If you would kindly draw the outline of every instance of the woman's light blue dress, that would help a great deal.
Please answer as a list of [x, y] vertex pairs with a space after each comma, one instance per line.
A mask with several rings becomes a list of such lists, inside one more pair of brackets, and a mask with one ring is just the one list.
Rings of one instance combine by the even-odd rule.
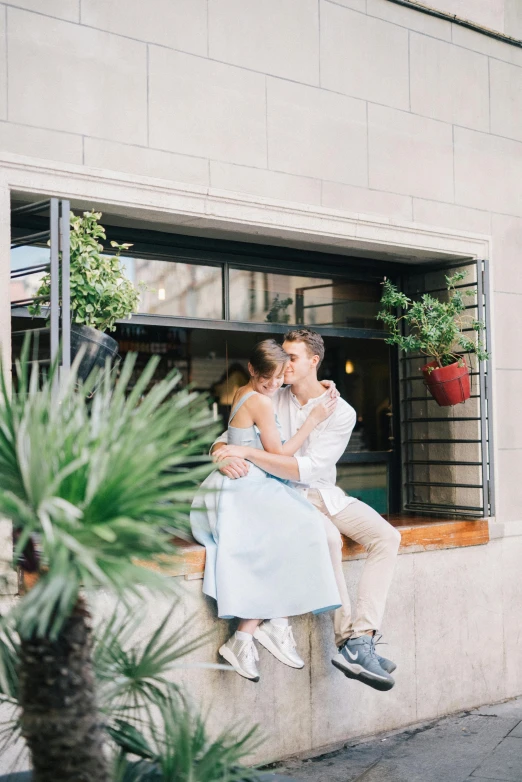
[[[233, 481], [216, 470], [202, 484], [193, 502], [190, 516], [193, 535], [206, 549], [206, 557], [203, 592], [217, 601], [219, 618], [257, 618], [262, 619], [298, 615], [310, 612], [317, 613], [339, 607], [340, 601], [332, 566], [322, 517], [300, 492], [251, 464], [248, 475]], [[232, 427], [230, 423], [241, 406], [255, 391], [244, 395], [231, 413], [228, 431], [228, 443], [263, 449], [257, 427], [242, 428]]]

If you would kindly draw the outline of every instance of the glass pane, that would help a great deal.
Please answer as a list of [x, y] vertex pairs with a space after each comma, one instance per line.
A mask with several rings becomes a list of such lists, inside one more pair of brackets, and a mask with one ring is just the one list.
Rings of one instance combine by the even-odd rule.
[[355, 464], [338, 464], [337, 469], [337, 484], [348, 494], [368, 504], [378, 512], [385, 515], [388, 511], [388, 470], [386, 464]]
[[390, 392], [390, 348], [381, 339], [348, 339], [340, 337], [324, 337], [326, 353], [320, 372], [321, 379], [325, 378], [334, 380], [342, 396], [357, 412], [357, 421], [348, 446], [348, 451], [354, 452], [375, 451], [388, 451], [393, 447], [392, 416]]
[[[23, 246], [11, 250], [11, 270], [12, 272], [25, 268], [41, 264], [48, 264], [50, 261], [50, 251], [48, 247], [27, 246]], [[10, 281], [10, 299], [11, 303], [18, 302], [23, 302], [33, 298], [39, 286], [41, 279], [46, 272], [42, 271], [35, 273], [27, 273]]]
[[324, 326], [378, 328], [375, 316], [378, 310], [381, 291], [379, 284], [352, 282], [234, 269], [230, 269], [230, 308], [232, 320], [255, 322], [272, 322]]
[[222, 319], [222, 274], [221, 267], [207, 266], [185, 263], [133, 258], [125, 258], [124, 261], [129, 278], [136, 283], [142, 281], [146, 284], [148, 289], [141, 295], [138, 312], [145, 314], [214, 319]]

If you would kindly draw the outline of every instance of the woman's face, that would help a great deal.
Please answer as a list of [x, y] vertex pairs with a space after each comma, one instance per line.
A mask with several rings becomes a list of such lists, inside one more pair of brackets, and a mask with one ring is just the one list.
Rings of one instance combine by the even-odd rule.
[[286, 362], [279, 366], [271, 377], [265, 377], [257, 374], [253, 374], [253, 369], [249, 364], [249, 368], [251, 375], [251, 380], [253, 388], [258, 392], [271, 397], [283, 384]]

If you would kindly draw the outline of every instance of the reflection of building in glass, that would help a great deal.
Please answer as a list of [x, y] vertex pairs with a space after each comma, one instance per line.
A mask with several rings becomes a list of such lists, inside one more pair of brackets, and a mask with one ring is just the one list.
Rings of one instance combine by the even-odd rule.
[[[22, 246], [11, 250], [11, 271], [13, 272], [39, 264], [44, 264], [49, 263], [49, 249], [45, 247], [31, 246]], [[44, 276], [45, 272], [38, 272], [31, 274], [25, 274], [17, 278], [11, 279], [10, 284], [10, 302], [25, 301], [33, 298], [37, 291], [42, 277]]]
[[135, 280], [142, 281], [147, 285], [147, 290], [140, 297], [139, 311], [144, 313], [190, 317], [222, 319], [222, 282], [221, 269], [216, 267], [142, 259], [135, 259]]
[[[303, 323], [311, 324], [324, 321], [315, 318], [315, 313], [307, 313], [304, 320], [300, 290], [316, 282], [313, 278], [242, 270], [230, 269], [231, 316], [233, 320], [256, 322]], [[331, 289], [320, 287], [309, 299], [312, 303], [331, 304]], [[331, 281], [318, 279], [316, 284], [331, 285]]]
[[233, 320], [256, 322], [272, 322], [313, 325], [325, 325], [367, 327], [375, 328], [375, 316], [377, 312], [380, 293], [379, 286], [374, 284], [339, 282], [334, 280], [230, 269], [231, 316]]

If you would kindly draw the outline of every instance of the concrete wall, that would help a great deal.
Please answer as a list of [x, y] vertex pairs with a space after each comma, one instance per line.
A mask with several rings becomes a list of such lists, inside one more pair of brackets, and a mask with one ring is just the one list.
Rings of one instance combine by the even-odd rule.
[[431, 0], [423, 4], [430, 7], [472, 22], [479, 25], [516, 38], [520, 36], [520, 29], [519, 25], [521, 9], [518, 0]]
[[[112, 171], [237, 192], [349, 213], [378, 216], [393, 223], [418, 224], [493, 236], [495, 413], [497, 436], [497, 529], [510, 535], [479, 548], [401, 556], [385, 623], [391, 653], [400, 663], [397, 688], [384, 697], [344, 681], [318, 653], [323, 644], [330, 644], [327, 620], [299, 619], [296, 632], [303, 649], [311, 627], [313, 674], [291, 672], [263, 658], [264, 680], [257, 688], [230, 675], [223, 690], [224, 674], [187, 674], [195, 693], [213, 694], [220, 721], [240, 713], [261, 721], [271, 736], [263, 757], [273, 757], [522, 692], [515, 645], [522, 627], [519, 612], [522, 515], [522, 420], [517, 411], [522, 392], [522, 359], [516, 340], [522, 329], [522, 50], [442, 20], [381, 0], [150, 0], [147, 6], [135, 0], [21, 0], [0, 6], [0, 150], [34, 158], [86, 167], [91, 178]], [[6, 297], [8, 266], [4, 230], [0, 258], [0, 296]], [[504, 29], [521, 32], [516, 5], [504, 5]], [[0, 303], [0, 338], [9, 343], [5, 298]], [[473, 7], [494, 10], [501, 19], [502, 4], [473, 2]], [[274, 731], [274, 702], [286, 718]], [[350, 563], [346, 570], [353, 584], [361, 565]], [[463, 14], [470, 3], [450, 3], [454, 12]], [[208, 660], [218, 641], [199, 656]], [[200, 581], [189, 586], [199, 596]], [[0, 220], [7, 220], [4, 200]]]
[[0, 75], [0, 148], [24, 155], [156, 177], [284, 200], [493, 235], [494, 321], [498, 443], [498, 517], [503, 521], [522, 520], [522, 485], [516, 480], [522, 469], [522, 423], [510, 414], [522, 392], [522, 360], [512, 341], [522, 326], [522, 264], [519, 254], [522, 233], [522, 49], [384, 0], [264, 0], [198, 0], [170, 2], [152, 0], [146, 12], [138, 0], [50, 0], [43, 15], [32, 1], [21, 0], [14, 5], [0, 5], [0, 53], [5, 66]]
[[[517, 632], [522, 594], [520, 575], [522, 538], [495, 540], [486, 546], [400, 555], [383, 629], [387, 644], [378, 649], [398, 663], [395, 688], [384, 694], [347, 679], [330, 664], [335, 651], [330, 615], [298, 617], [293, 623], [297, 645], [307, 665], [299, 671], [286, 667], [260, 648], [260, 682], [252, 684], [234, 673], [189, 667], [177, 671], [175, 680], [183, 683], [195, 703], [208, 710], [210, 731], [218, 733], [227, 725], [244, 730], [257, 723], [264, 741], [250, 760], [268, 762], [300, 752], [306, 752], [357, 737], [396, 728], [500, 700], [522, 691], [522, 676]], [[189, 635], [213, 632], [204, 645], [186, 660], [190, 663], [218, 662], [217, 650], [234, 627], [232, 623], [216, 621], [214, 603], [201, 595], [201, 581], [180, 581], [182, 599], [172, 618], [170, 628], [183, 626]], [[165, 616], [170, 605], [157, 596], [150, 603], [139, 635], [146, 639]], [[345, 562], [345, 572], [351, 596], [355, 597], [363, 561]], [[113, 602], [108, 596], [100, 595], [92, 601], [98, 616], [111, 614]], [[0, 769], [6, 770], [19, 751], [14, 750], [0, 759]], [[197, 623], [189, 621], [196, 613]]]

